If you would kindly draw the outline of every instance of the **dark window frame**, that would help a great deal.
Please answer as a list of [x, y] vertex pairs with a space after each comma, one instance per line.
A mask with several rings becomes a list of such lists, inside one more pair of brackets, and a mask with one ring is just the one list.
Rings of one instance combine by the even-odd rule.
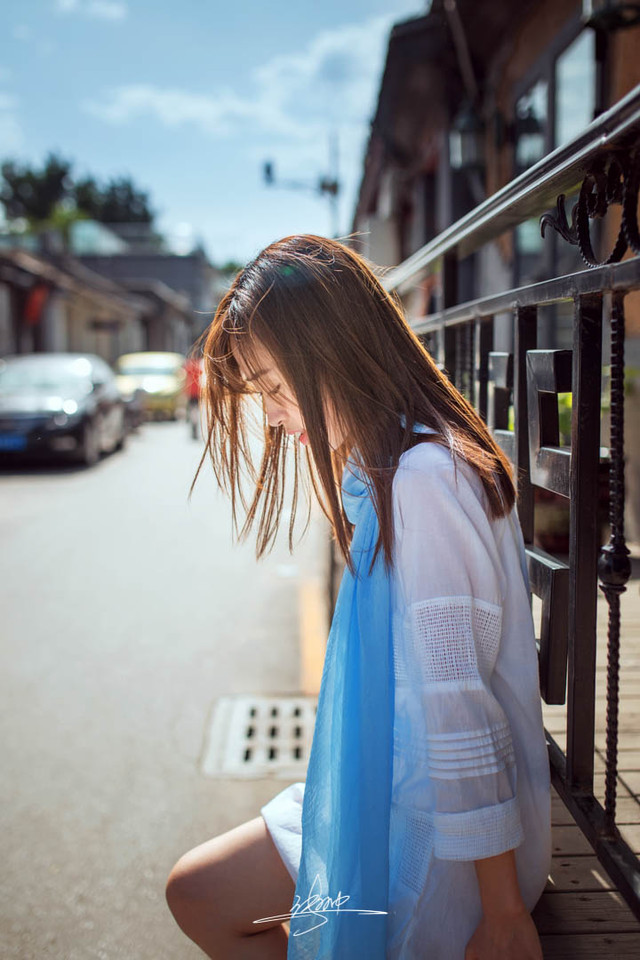
[[[584, 25], [579, 9], [569, 18], [558, 32], [552, 37], [531, 67], [512, 87], [509, 102], [510, 119], [514, 124], [517, 116], [517, 101], [531, 90], [539, 80], [547, 83], [547, 115], [545, 135], [544, 157], [556, 149], [556, 130], [557, 60], [584, 31], [592, 29]], [[548, 231], [540, 257], [541, 279], [556, 276], [558, 269], [559, 247], [557, 233]], [[557, 348], [557, 306], [544, 308], [539, 317], [539, 343], [549, 348]], [[594, 118], [600, 112], [601, 106], [599, 46], [597, 35], [594, 50]], [[512, 278], [515, 287], [523, 282], [521, 260], [516, 230], [513, 234], [513, 255]], [[512, 176], [517, 174], [515, 142], [511, 164]], [[532, 278], [526, 278], [527, 283]]]

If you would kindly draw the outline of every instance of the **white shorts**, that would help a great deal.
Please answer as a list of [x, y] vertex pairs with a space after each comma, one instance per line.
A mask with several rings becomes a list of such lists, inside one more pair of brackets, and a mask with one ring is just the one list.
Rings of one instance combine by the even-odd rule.
[[297, 782], [286, 787], [263, 806], [260, 810], [273, 841], [288, 871], [296, 883], [297, 879], [301, 857], [302, 835], [302, 810], [305, 782]]

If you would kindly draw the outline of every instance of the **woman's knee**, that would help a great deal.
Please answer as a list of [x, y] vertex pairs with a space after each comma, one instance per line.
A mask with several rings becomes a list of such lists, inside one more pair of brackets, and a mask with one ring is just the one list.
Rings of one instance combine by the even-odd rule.
[[171, 869], [166, 881], [165, 894], [170, 907], [177, 903], [193, 900], [198, 891], [197, 870], [195, 870], [191, 850], [189, 852], [181, 856]]
[[190, 850], [179, 858], [168, 875], [165, 892], [167, 903], [177, 922], [184, 929], [202, 921], [205, 912], [207, 926], [229, 931], [242, 935], [263, 931], [277, 924], [278, 920], [254, 925], [255, 919], [286, 914], [292, 903], [295, 886], [277, 852], [265, 826], [263, 819], [259, 817], [214, 838]]
[[167, 878], [165, 889], [166, 900], [171, 911], [179, 922], [181, 917], [189, 915], [205, 903], [209, 912], [214, 915], [217, 896], [217, 888], [222, 868], [222, 864], [219, 869], [215, 858], [210, 851], [205, 862], [202, 856], [202, 845], [188, 851], [176, 861]]

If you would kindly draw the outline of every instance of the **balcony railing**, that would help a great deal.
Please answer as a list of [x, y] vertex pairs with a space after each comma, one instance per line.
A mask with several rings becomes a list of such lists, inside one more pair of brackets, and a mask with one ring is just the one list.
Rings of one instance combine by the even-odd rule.
[[[439, 274], [440, 308], [433, 315], [408, 317], [443, 370], [480, 413], [516, 469], [519, 515], [525, 540], [531, 589], [543, 606], [538, 649], [541, 695], [547, 704], [566, 704], [566, 753], [547, 731], [552, 782], [603, 866], [635, 913], [640, 918], [640, 863], [615, 824], [619, 697], [620, 596], [632, 572], [624, 534], [624, 398], [625, 294], [640, 287], [640, 242], [637, 213], [640, 174], [640, 90], [639, 86], [572, 141], [538, 162], [386, 275], [384, 285], [404, 296], [431, 275]], [[578, 246], [586, 269], [468, 302], [457, 303], [459, 260], [532, 217], [539, 217], [543, 233], [554, 227], [565, 242]], [[596, 609], [599, 588], [608, 604], [605, 806], [594, 795], [596, 652]], [[568, 503], [570, 516], [568, 560], [534, 545], [534, 499], [536, 487], [551, 491]], [[538, 309], [562, 301], [573, 303], [572, 349], [537, 349]], [[620, 227], [610, 254], [599, 261], [590, 239], [590, 224], [616, 205], [621, 206]], [[600, 447], [603, 328], [610, 337], [610, 447]], [[494, 317], [506, 313], [512, 317], [512, 352], [493, 351]], [[608, 478], [609, 543], [600, 544], [597, 508], [603, 470]], [[570, 446], [560, 445], [557, 394], [572, 393]], [[580, 191], [570, 223], [565, 215], [564, 196]], [[620, 262], [627, 251], [637, 256]]]

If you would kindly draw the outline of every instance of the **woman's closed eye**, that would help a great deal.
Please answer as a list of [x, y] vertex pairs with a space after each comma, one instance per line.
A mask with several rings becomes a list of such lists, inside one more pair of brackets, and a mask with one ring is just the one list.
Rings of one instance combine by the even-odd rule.
[[280, 391], [281, 385], [279, 384], [275, 387], [269, 390], [261, 389], [251, 383], [251, 382], [245, 381], [245, 390], [246, 392], [255, 396], [271, 396], [276, 394]]

